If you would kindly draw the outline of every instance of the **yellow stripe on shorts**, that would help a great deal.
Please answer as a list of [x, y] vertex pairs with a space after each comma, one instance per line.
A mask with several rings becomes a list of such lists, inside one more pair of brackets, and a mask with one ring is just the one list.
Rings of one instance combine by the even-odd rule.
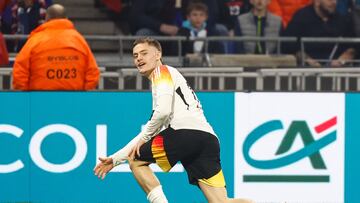
[[199, 182], [201, 182], [207, 185], [214, 187], [225, 187], [226, 185], [224, 177], [222, 170], [220, 170], [217, 174], [207, 179], [203, 178], [205, 179], [199, 179]]
[[167, 172], [172, 168], [168, 160], [165, 150], [164, 145], [163, 138], [161, 135], [157, 135], [154, 139], [152, 145], [152, 151], [153, 157], [156, 161], [157, 165], [165, 172]]

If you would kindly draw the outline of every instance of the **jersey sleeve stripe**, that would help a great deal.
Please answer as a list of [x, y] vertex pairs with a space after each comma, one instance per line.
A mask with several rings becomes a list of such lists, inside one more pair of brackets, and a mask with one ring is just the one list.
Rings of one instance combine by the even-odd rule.
[[161, 66], [155, 69], [154, 79], [154, 83], [155, 85], [164, 84], [171, 86], [175, 85], [174, 84], [174, 83], [171, 76], [169, 69], [164, 65]]

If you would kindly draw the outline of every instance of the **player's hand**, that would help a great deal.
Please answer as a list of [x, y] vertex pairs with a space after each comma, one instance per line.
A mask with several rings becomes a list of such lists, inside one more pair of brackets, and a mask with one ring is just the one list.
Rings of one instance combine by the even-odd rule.
[[98, 178], [104, 179], [110, 170], [114, 167], [113, 163], [113, 159], [108, 157], [104, 158], [101, 158], [100, 156], [99, 160], [102, 161], [96, 165], [94, 169], [93, 169], [96, 176], [98, 176]]
[[134, 147], [131, 152], [129, 156], [130, 158], [130, 159], [134, 160], [135, 158], [135, 152], [139, 157], [140, 155], [140, 147], [146, 142], [142, 139], [140, 139]]

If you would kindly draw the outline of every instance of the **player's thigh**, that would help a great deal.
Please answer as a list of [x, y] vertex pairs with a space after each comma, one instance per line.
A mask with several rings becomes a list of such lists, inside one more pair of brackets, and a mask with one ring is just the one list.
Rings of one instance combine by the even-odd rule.
[[218, 139], [214, 135], [204, 132], [199, 132], [194, 131], [186, 136], [190, 138], [191, 142], [187, 147], [186, 145], [187, 150], [183, 150], [188, 155], [182, 157], [181, 161], [187, 173], [190, 184], [196, 185], [200, 182], [204, 183], [210, 186], [217, 187], [225, 187], [226, 183], [223, 174], [220, 161], [220, 153]]
[[130, 169], [132, 170], [142, 166], [148, 166], [152, 163], [151, 162], [140, 160], [136, 160], [138, 159], [132, 160], [130, 159], [128, 160]]
[[227, 201], [227, 192], [225, 187], [216, 187], [210, 186], [204, 183], [200, 182], [198, 182], [198, 184], [201, 190], [209, 203], [226, 203]]

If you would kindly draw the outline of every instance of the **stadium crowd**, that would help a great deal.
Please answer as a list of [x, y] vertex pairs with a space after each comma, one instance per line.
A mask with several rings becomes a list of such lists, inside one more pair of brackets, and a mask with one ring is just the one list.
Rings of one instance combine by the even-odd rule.
[[[360, 0], [354, 0], [212, 0], [156, 0], [152, 1], [144, 0], [94, 0], [96, 6], [106, 10], [112, 16], [118, 17], [117, 21], [126, 21], [129, 29], [125, 34], [137, 36], [185, 36], [190, 40], [183, 43], [183, 55], [190, 53], [202, 53], [206, 51], [211, 53], [230, 54], [272, 54], [277, 53], [279, 48], [282, 54], [292, 54], [296, 56], [299, 62], [301, 57], [305, 58], [306, 65], [314, 67], [327, 66], [339, 67], [352, 65], [354, 60], [358, 58], [358, 45], [348, 43], [339, 45], [335, 43], [321, 44], [313, 43], [305, 48], [303, 56], [300, 52], [300, 43], [282, 43], [280, 48], [276, 43], [268, 41], [220, 41], [211, 43], [205, 51], [204, 41], [194, 41], [197, 37], [218, 36], [228, 37], [237, 36], [280, 37], [332, 37], [358, 37], [360, 33]], [[53, 4], [52, 0], [2, 0], [0, 6], [1, 30], [2, 34], [30, 34], [35, 28], [44, 23], [46, 8]], [[8, 65], [7, 52], [18, 53], [26, 42], [19, 40], [7, 40], [6, 44], [0, 37], [1, 47], [0, 64]], [[164, 55], [177, 55], [177, 44], [169, 42], [163, 43]]]

